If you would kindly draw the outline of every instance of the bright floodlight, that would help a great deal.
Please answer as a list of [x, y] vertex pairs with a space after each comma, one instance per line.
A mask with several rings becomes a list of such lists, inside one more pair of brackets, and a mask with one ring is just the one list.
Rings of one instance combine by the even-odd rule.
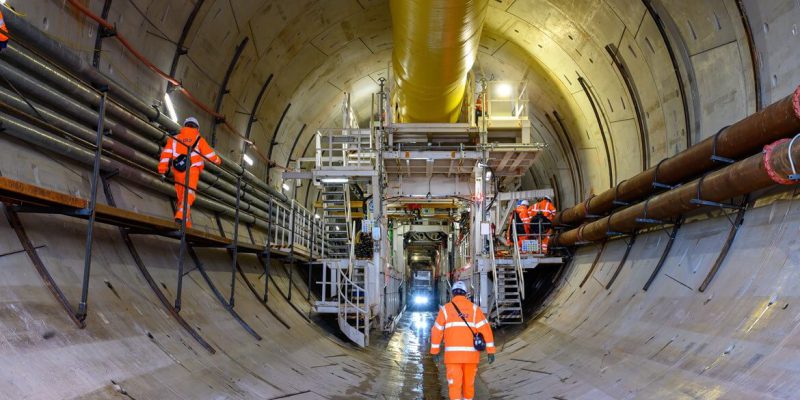
[[324, 183], [348, 183], [348, 179], [346, 178], [324, 178], [320, 180]]
[[428, 304], [429, 300], [427, 296], [418, 295], [414, 297], [414, 303], [417, 305], [424, 305]]
[[178, 118], [175, 109], [174, 105], [169, 94], [170, 93], [165, 93], [164, 98], [167, 109], [170, 119], [177, 123], [178, 122]]
[[243, 158], [246, 164], [250, 165], [248, 166], [253, 166], [254, 162], [253, 161], [249, 156], [245, 154], [244, 156], [243, 154]]
[[513, 89], [511, 85], [506, 83], [501, 83], [495, 86], [495, 93], [497, 97], [504, 98], [510, 98], [512, 94]]
[[288, 191], [289, 189], [290, 191], [290, 187], [288, 183], [284, 182], [282, 185], [283, 189]]

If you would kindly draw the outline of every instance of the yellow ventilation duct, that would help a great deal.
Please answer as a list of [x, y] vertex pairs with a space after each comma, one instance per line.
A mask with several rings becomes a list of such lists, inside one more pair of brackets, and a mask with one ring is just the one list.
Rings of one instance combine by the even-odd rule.
[[476, 60], [481, 32], [489, 0], [390, 0], [393, 28], [394, 49], [393, 56], [393, 67], [395, 84], [394, 97], [400, 122], [439, 122], [452, 123], [457, 121], [464, 95], [467, 75]]

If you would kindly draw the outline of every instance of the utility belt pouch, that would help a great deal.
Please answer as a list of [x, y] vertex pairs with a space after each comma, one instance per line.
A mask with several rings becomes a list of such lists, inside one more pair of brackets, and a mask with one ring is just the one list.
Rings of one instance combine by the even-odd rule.
[[[181, 172], [185, 172], [188, 168], [190, 160], [189, 156], [182, 154], [180, 154], [172, 160], [172, 166], [174, 170]], [[191, 154], [194, 150], [200, 139], [199, 135], [198, 138], [194, 143], [189, 149], [188, 154]]]
[[188, 157], [182, 154], [173, 159], [172, 164], [174, 170], [181, 172], [185, 172], [187, 168], [188, 161]]

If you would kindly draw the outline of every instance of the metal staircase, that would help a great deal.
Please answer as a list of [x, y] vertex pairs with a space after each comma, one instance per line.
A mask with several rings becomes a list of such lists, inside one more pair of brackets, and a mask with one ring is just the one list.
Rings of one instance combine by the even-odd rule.
[[322, 189], [322, 208], [323, 230], [324, 242], [326, 246], [326, 258], [335, 259], [348, 258], [349, 254], [349, 218], [350, 209], [349, 192], [349, 185], [345, 183], [324, 183]]
[[496, 258], [494, 254], [494, 245], [491, 246], [491, 256], [494, 281], [494, 306], [491, 316], [498, 326], [522, 324], [524, 320], [523, 318], [522, 301], [524, 298], [524, 276], [521, 257], [519, 249], [516, 245], [518, 238], [516, 230], [516, 224], [512, 224], [513, 239], [512, 246], [514, 250], [512, 257], [508, 257]]
[[344, 268], [339, 269], [339, 277], [340, 283], [338, 297], [338, 321], [340, 329], [348, 338], [361, 347], [367, 347], [369, 340], [369, 333], [370, 315], [369, 308], [367, 304], [367, 294], [365, 288], [367, 263], [359, 261], [350, 264], [350, 271]]
[[496, 306], [493, 317], [498, 325], [506, 325], [519, 324], [523, 323], [522, 304], [522, 294], [520, 288], [520, 282], [517, 266], [512, 262], [507, 263], [503, 261], [511, 261], [514, 259], [499, 259], [496, 267], [497, 291], [495, 297], [495, 304]]

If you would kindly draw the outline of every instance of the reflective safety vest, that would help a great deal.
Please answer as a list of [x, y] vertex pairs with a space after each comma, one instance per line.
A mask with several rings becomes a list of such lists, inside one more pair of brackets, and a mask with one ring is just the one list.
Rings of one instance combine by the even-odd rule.
[[195, 128], [183, 127], [177, 135], [170, 137], [162, 151], [158, 169], [159, 173], [166, 173], [171, 161], [181, 155], [187, 155], [190, 147], [194, 146], [190, 159], [190, 168], [200, 167], [204, 167], [204, 160], [208, 159], [219, 166], [222, 160], [205, 140], [200, 135], [199, 130]]
[[542, 213], [544, 217], [551, 221], [552, 221], [555, 215], [556, 210], [552, 202], [546, 199], [542, 199], [533, 206], [529, 208], [529, 221], [537, 215], [537, 214]]
[[2, 13], [2, 11], [0, 11], [0, 42], [4, 42], [8, 41], [9, 37], [8, 36], [8, 32]]
[[[437, 355], [444, 348], [444, 363], [449, 364], [457, 363], [476, 364], [480, 362], [480, 352], [473, 347], [473, 331], [483, 334], [486, 344], [486, 352], [494, 355], [496, 351], [492, 330], [481, 309], [464, 296], [455, 296], [451, 302], [441, 307], [431, 332], [431, 354]], [[465, 323], [455, 310], [454, 302], [464, 315]]]

